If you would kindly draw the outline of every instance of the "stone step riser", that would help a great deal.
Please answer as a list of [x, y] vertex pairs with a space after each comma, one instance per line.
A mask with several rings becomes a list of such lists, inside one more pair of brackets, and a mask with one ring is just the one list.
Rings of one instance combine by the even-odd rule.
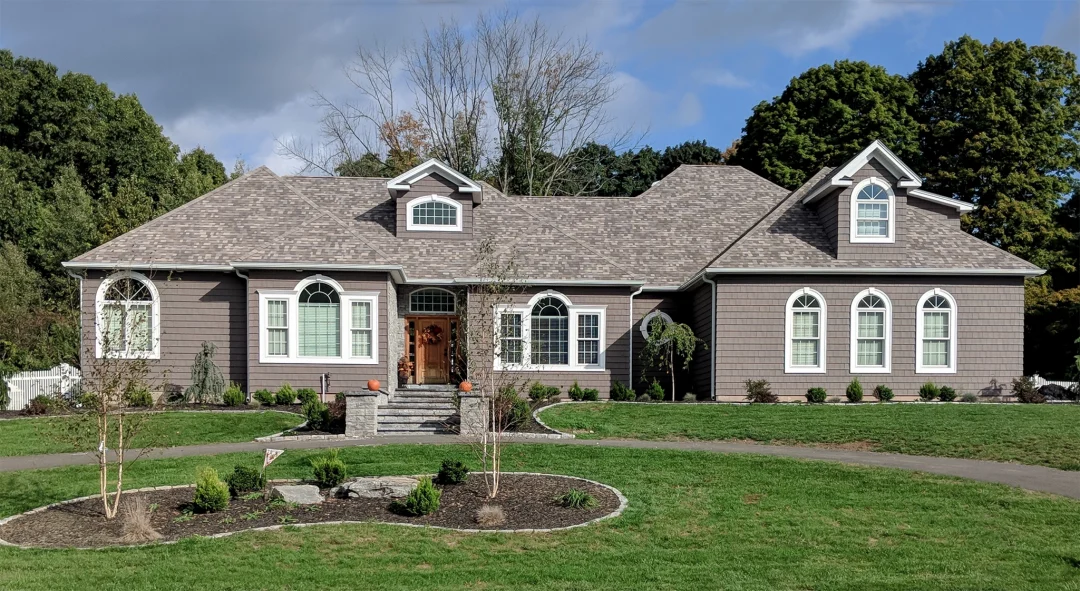
[[457, 410], [452, 407], [436, 406], [427, 406], [405, 407], [379, 407], [378, 412], [380, 416], [384, 414], [445, 414], [449, 415], [453, 414], [457, 414]]

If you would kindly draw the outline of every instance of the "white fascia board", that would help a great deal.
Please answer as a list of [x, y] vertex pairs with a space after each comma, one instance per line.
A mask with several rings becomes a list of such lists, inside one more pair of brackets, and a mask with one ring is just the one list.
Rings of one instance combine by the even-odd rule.
[[338, 264], [310, 262], [229, 262], [234, 269], [259, 270], [333, 271], [362, 271], [385, 272], [390, 273], [396, 283], [404, 283], [408, 281], [401, 265], [388, 265]]
[[906, 193], [910, 196], [919, 198], [928, 201], [951, 207], [962, 213], [974, 211], [976, 207], [975, 205], [949, 197], [933, 193], [920, 189], [913, 189]]
[[140, 270], [185, 271], [231, 272], [235, 269], [230, 265], [218, 265], [155, 263], [121, 262], [86, 262], [69, 261], [60, 263], [64, 269], [85, 270], [103, 270], [107, 271], [118, 270]]
[[414, 182], [432, 173], [436, 172], [457, 184], [459, 192], [466, 193], [478, 193], [482, 191], [478, 184], [435, 158], [433, 158], [403, 173], [387, 182], [387, 189], [400, 191], [409, 190]]
[[861, 169], [872, 159], [878, 160], [898, 178], [897, 187], [913, 189], [920, 187], [922, 183], [919, 176], [879, 140], [875, 140], [869, 146], [845, 164], [843, 168], [835, 172], [830, 179], [829, 183], [823, 185], [802, 199], [803, 204], [811, 203], [823, 194], [836, 187], [846, 187], [852, 185], [852, 176]]
[[[644, 281], [634, 280], [589, 280], [567, 279], [523, 279], [525, 280], [507, 281], [508, 284], [551, 286], [640, 286], [644, 285]], [[483, 284], [492, 282], [495, 280], [482, 278], [455, 278], [453, 283], [460, 284]], [[421, 279], [413, 282], [416, 283], [422, 283]]]
[[949, 268], [835, 268], [813, 267], [796, 267], [792, 268], [707, 268], [704, 273], [716, 275], [725, 274], [769, 274], [778, 275], [794, 274], [817, 275], [955, 275], [976, 276], [985, 275], [1008, 276], [1039, 276], [1046, 272], [1042, 269], [995, 269]]

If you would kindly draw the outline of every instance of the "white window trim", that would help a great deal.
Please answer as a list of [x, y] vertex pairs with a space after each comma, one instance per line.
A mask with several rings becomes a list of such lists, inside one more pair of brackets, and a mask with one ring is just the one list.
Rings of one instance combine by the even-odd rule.
[[[293, 364], [370, 365], [378, 363], [379, 314], [378, 309], [378, 292], [359, 291], [353, 292], [346, 291], [334, 280], [320, 274], [301, 280], [293, 290], [258, 290], [259, 300], [259, 362], [266, 364]], [[338, 292], [340, 305], [339, 326], [340, 341], [339, 346], [340, 355], [336, 357], [312, 357], [299, 355], [299, 295], [309, 285], [317, 282], [325, 283], [331, 286]], [[267, 302], [271, 300], [286, 300], [288, 319], [288, 352], [287, 356], [268, 355]], [[372, 357], [352, 357], [352, 317], [351, 310], [352, 302], [367, 301], [371, 304]]]
[[645, 316], [642, 320], [639, 328], [642, 335], [645, 340], [648, 340], [649, 336], [648, 328], [651, 322], [655, 317], [659, 316], [667, 323], [673, 322], [673, 319], [665, 312], [658, 310], [654, 310]]
[[[891, 184], [878, 177], [870, 177], [855, 185], [850, 195], [850, 243], [866, 243], [889, 244], [895, 243], [895, 231], [896, 197]], [[878, 236], [859, 236], [857, 227], [858, 195], [861, 190], [872, 183], [884, 189], [888, 196], [888, 235], [884, 237]]]
[[[449, 315], [453, 315], [457, 313], [457, 294], [450, 290], [442, 288], [432, 287], [427, 287], [411, 291], [408, 296], [409, 298], [408, 310], [410, 315], [440, 315], [444, 316]], [[424, 291], [440, 291], [449, 294], [452, 298], [454, 308], [449, 312], [441, 312], [419, 311], [413, 309], [412, 304], [412, 296], [417, 293]]]
[[[851, 304], [850, 345], [850, 355], [849, 372], [854, 373], [879, 373], [886, 374], [891, 373], [892, 326], [892, 303], [886, 294], [879, 290], [870, 287], [856, 295]], [[858, 314], [860, 310], [859, 305], [862, 299], [870, 295], [878, 297], [885, 303], [884, 314], [884, 366], [859, 366], [858, 361]]]
[[132, 271], [123, 271], [108, 276], [100, 283], [95, 300], [95, 354], [98, 359], [105, 358], [106, 353], [103, 349], [105, 336], [103, 328], [103, 310], [105, 303], [105, 295], [110, 285], [120, 279], [129, 278], [142, 282], [148, 289], [152, 297], [151, 306], [151, 350], [134, 352], [122, 351], [107, 352], [108, 358], [117, 359], [160, 359], [160, 296], [155, 284], [145, 275]]
[[[936, 288], [923, 294], [916, 305], [916, 341], [915, 370], [917, 374], [955, 374], [957, 370], [958, 346], [957, 321], [958, 311], [955, 299], [951, 294], [944, 290]], [[927, 300], [934, 296], [942, 296], [950, 303], [949, 326], [949, 339], [950, 353], [948, 366], [923, 366], [923, 353], [924, 315], [923, 306]]]
[[[461, 203], [455, 200], [438, 195], [433, 194], [412, 199], [406, 203], [406, 229], [409, 231], [462, 231], [463, 215]], [[456, 224], [450, 224], [432, 225], [424, 224], [415, 224], [413, 221], [413, 211], [417, 205], [428, 203], [437, 202], [449, 205], [455, 209], [456, 213]]]
[[[494, 310], [496, 347], [493, 368], [497, 371], [581, 372], [598, 371], [605, 371], [607, 342], [606, 329], [606, 306], [573, 305], [568, 298], [559, 292], [547, 291], [535, 295], [526, 305], [496, 306]], [[544, 297], [553, 297], [563, 302], [568, 311], [568, 365], [531, 364], [531, 312], [537, 302]], [[503, 364], [500, 357], [501, 337], [501, 314], [517, 314], [521, 316], [522, 330], [522, 364]], [[578, 335], [579, 315], [594, 314], [599, 316], [599, 351], [597, 364], [578, 364]]]
[[[827, 304], [825, 298], [818, 292], [808, 287], [804, 287], [791, 294], [787, 301], [785, 309], [784, 371], [788, 374], [806, 374], [825, 373], [827, 367], [826, 360], [828, 327], [827, 320]], [[819, 366], [796, 366], [791, 363], [793, 324], [793, 304], [802, 295], [812, 295], [817, 299], [820, 305], [819, 330]]]

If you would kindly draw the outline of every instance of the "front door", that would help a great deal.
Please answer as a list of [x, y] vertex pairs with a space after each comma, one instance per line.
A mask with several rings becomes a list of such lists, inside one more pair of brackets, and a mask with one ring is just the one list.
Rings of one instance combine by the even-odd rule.
[[450, 333], [451, 323], [449, 317], [417, 317], [415, 321], [416, 331], [416, 381], [420, 384], [448, 384], [450, 377]]

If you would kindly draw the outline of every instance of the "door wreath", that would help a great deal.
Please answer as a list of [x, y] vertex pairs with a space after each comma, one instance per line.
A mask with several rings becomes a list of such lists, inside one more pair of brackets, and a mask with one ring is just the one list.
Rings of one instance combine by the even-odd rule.
[[442, 340], [442, 334], [443, 330], [439, 325], [432, 324], [423, 329], [422, 334], [425, 343], [429, 345], [434, 345], [440, 343]]

